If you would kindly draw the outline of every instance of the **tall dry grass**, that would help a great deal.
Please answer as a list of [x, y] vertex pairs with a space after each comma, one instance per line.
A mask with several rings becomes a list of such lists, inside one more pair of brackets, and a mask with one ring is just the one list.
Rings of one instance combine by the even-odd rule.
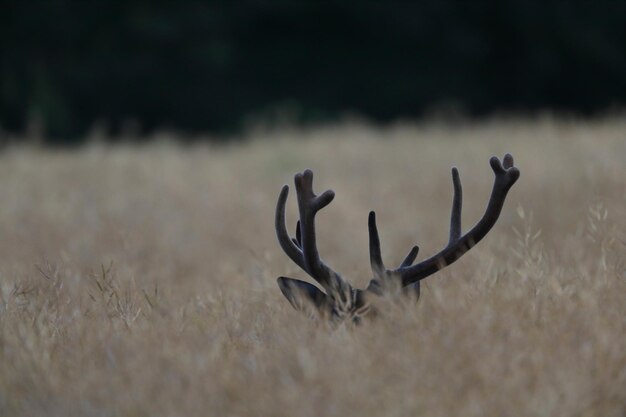
[[[441, 124], [403, 125], [381, 129], [355, 124], [299, 131], [294, 129], [254, 133], [242, 144], [226, 146], [178, 146], [166, 139], [146, 146], [92, 144], [74, 151], [48, 150], [26, 145], [6, 148], [0, 156], [0, 416], [626, 416], [626, 121], [616, 118], [592, 121], [538, 120], [504, 120], [450, 127]], [[487, 158], [507, 151], [514, 155], [523, 175], [512, 189], [499, 222], [487, 238], [455, 264], [423, 282], [422, 297], [417, 305], [389, 306], [385, 318], [360, 327], [331, 330], [297, 315], [274, 284], [277, 276], [305, 277], [278, 248], [273, 229], [273, 211], [280, 186], [307, 166], [316, 172], [316, 190], [334, 188], [336, 200], [318, 216], [319, 246], [325, 260], [356, 286], [365, 286], [369, 278], [366, 217], [369, 209], [377, 210], [385, 261], [397, 264], [415, 242], [421, 246], [421, 258], [445, 245], [452, 190], [449, 167], [458, 165], [463, 183], [465, 231], [481, 215], [493, 182]], [[295, 222], [295, 197], [290, 195], [288, 221]]]

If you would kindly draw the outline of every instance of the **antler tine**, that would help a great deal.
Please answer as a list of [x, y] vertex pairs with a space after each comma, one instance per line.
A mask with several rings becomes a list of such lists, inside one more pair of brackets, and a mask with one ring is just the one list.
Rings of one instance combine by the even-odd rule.
[[289, 185], [284, 185], [279, 195], [275, 215], [275, 227], [278, 240], [280, 245], [284, 252], [288, 255], [290, 259], [304, 270], [307, 271], [305, 266], [303, 254], [301, 248], [293, 240], [289, 235], [286, 227], [285, 216], [285, 211], [286, 203], [289, 191]]
[[382, 278], [386, 269], [382, 260], [380, 241], [376, 221], [375, 212], [371, 211], [368, 218], [369, 240], [370, 262], [372, 272], [375, 278]]
[[417, 256], [419, 251], [419, 247], [417, 246], [413, 246], [413, 247], [409, 253], [405, 258], [401, 264], [400, 267], [407, 267], [412, 265], [415, 260]]
[[451, 215], [450, 228], [450, 233], [448, 245], [449, 246], [453, 244], [461, 237], [461, 223], [462, 201], [462, 188], [457, 167], [452, 167], [452, 174], [454, 193]]
[[409, 285], [430, 275], [459, 259], [463, 254], [482, 239], [489, 232], [496, 222], [501, 212], [508, 191], [517, 180], [520, 174], [519, 170], [515, 167], [513, 158], [510, 154], [506, 154], [502, 162], [495, 156], [490, 159], [490, 164], [495, 176], [492, 192], [487, 207], [483, 216], [475, 226], [461, 237], [461, 219], [462, 191], [458, 171], [454, 167], [452, 173], [454, 189], [454, 197], [451, 218], [450, 240], [447, 246], [437, 254], [413, 266], [398, 268], [395, 272], [400, 275], [403, 286]]
[[[368, 219], [369, 237], [370, 259], [371, 268], [375, 278], [380, 278], [384, 276], [386, 271], [386, 268], [382, 259], [381, 249], [379, 236], [376, 221], [376, 216], [374, 211], [370, 211]], [[407, 267], [413, 264], [418, 254], [419, 250], [419, 246], [413, 246], [412, 248], [400, 265], [400, 267]]]
[[346, 282], [334, 271], [324, 264], [320, 257], [317, 249], [315, 227], [315, 216], [317, 212], [328, 205], [335, 198], [333, 190], [328, 190], [318, 196], [313, 193], [313, 173], [310, 169], [295, 175], [295, 181], [300, 217], [301, 244], [303, 261], [306, 271], [321, 284], [330, 296], [338, 302], [349, 304], [351, 299], [352, 287]]
[[[376, 221], [375, 212], [371, 211], [368, 218], [369, 237], [370, 259], [371, 267], [374, 277], [368, 286], [368, 290], [382, 296], [389, 284], [388, 280], [396, 275], [395, 271], [387, 270], [382, 260], [380, 242]], [[419, 246], [413, 246], [410, 251], [400, 265], [400, 268], [409, 267], [415, 260], [419, 251]], [[419, 281], [412, 285], [414, 291], [419, 298], [420, 286]]]
[[[371, 268], [375, 278], [380, 278], [385, 275], [386, 268], [382, 260], [380, 241], [376, 221], [376, 216], [374, 211], [370, 211], [368, 219], [369, 237], [370, 259]], [[414, 245], [410, 251], [402, 262], [400, 267], [406, 267], [412, 265], [416, 258], [419, 251], [419, 247]]]

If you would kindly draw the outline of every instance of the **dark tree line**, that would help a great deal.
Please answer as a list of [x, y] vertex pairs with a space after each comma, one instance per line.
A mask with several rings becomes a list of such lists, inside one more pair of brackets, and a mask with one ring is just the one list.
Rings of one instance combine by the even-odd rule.
[[61, 140], [77, 140], [95, 121], [104, 120], [115, 130], [127, 119], [137, 120], [145, 131], [164, 126], [190, 131], [236, 132], [247, 118], [285, 107], [294, 109], [299, 122], [330, 120], [345, 112], [357, 113], [379, 122], [419, 116], [431, 108], [455, 102], [471, 115], [482, 115], [497, 111], [532, 111], [543, 109], [589, 114], [626, 101], [626, 1], [597, 2], [506, 0], [480, 1], [424, 1], [416, 4], [385, 2], [191, 2], [107, 1], [2, 1], [0, 16], [0, 127], [19, 132], [33, 116], [42, 119], [49, 135]]

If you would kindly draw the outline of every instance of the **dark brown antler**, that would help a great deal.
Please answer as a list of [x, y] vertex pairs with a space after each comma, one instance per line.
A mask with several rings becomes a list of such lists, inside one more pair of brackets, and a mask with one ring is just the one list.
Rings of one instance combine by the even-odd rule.
[[288, 194], [288, 185], [284, 186], [279, 197], [276, 212], [276, 226], [277, 236], [281, 246], [290, 258], [321, 285], [337, 306], [338, 312], [350, 310], [353, 299], [353, 291], [351, 286], [321, 260], [317, 248], [315, 230], [315, 216], [317, 212], [328, 205], [334, 199], [334, 192], [330, 189], [318, 196], [314, 194], [312, 185], [313, 175], [312, 170], [305, 170], [304, 173], [300, 173], [295, 176], [295, 183], [298, 201], [300, 219], [297, 225], [296, 239], [292, 239], [288, 234], [285, 223], [285, 205]]
[[289, 188], [286, 184], [281, 190], [276, 209], [275, 225], [279, 243], [288, 256], [323, 287], [326, 293], [322, 292], [316, 287], [303, 281], [282, 277], [278, 279], [280, 289], [294, 307], [299, 310], [305, 310], [304, 304], [312, 305], [319, 311], [330, 314], [337, 319], [351, 316], [354, 321], [358, 321], [360, 315], [370, 311], [365, 292], [381, 295], [390, 292], [391, 287], [402, 288], [419, 296], [419, 285], [421, 280], [454, 262], [481, 240], [495, 224], [501, 212], [508, 191], [521, 175], [510, 154], [506, 154], [502, 162], [496, 157], [491, 157], [490, 164], [495, 174], [495, 179], [491, 196], [484, 215], [474, 227], [464, 235], [461, 235], [462, 190], [458, 170], [453, 167], [452, 174], [454, 193], [451, 216], [449, 240], [447, 246], [435, 255], [413, 266], [419, 250], [417, 246], [413, 247], [398, 268], [394, 270], [386, 269], [382, 260], [379, 236], [374, 212], [370, 212], [368, 221], [369, 231], [370, 262], [373, 275], [367, 290], [355, 290], [334, 271], [321, 260], [317, 248], [315, 234], [315, 216], [317, 212], [328, 205], [334, 198], [334, 193], [331, 189], [318, 196], [313, 193], [313, 174], [309, 169], [295, 176], [295, 180], [300, 218], [296, 227], [296, 238], [290, 237], [285, 224], [285, 208]]
[[[374, 278], [370, 283], [368, 290], [380, 295], [389, 290], [389, 284], [393, 285], [398, 288], [400, 287], [393, 278], [396, 276], [395, 271], [386, 269], [382, 259], [379, 236], [376, 224], [375, 212], [371, 211], [368, 218], [369, 238], [370, 264]], [[419, 250], [418, 245], [413, 247], [402, 262], [399, 268], [407, 267], [413, 264], [418, 254]], [[412, 289], [416, 296], [419, 297], [420, 289], [418, 280]]]
[[[496, 157], [490, 158], [490, 164], [495, 174], [495, 178], [491, 196], [484, 215], [476, 225], [469, 231], [465, 235], [461, 236], [462, 189], [457, 168], [452, 168], [452, 174], [454, 193], [451, 216], [449, 241], [447, 246], [437, 254], [415, 265], [402, 265], [394, 271], [385, 270], [386, 275], [399, 276], [403, 287], [417, 282], [425, 278], [457, 260], [483, 238], [495, 224], [501, 212], [508, 191], [517, 180], [520, 174], [519, 170], [514, 165], [513, 156], [506, 154], [502, 162]], [[376, 235], [375, 244], [370, 246], [370, 251], [378, 254], [380, 260], [380, 246], [377, 242], [378, 233], [374, 215], [370, 216], [370, 235]]]

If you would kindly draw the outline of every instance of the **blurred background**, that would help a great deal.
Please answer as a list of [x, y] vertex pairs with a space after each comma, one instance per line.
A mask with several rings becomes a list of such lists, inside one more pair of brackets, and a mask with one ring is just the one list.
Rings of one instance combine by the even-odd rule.
[[0, 16], [0, 125], [3, 141], [15, 133], [28, 132], [51, 144], [79, 144], [95, 128], [112, 138], [129, 131], [136, 137], [145, 137], [158, 129], [168, 129], [188, 134], [209, 133], [223, 141], [258, 123], [307, 125], [357, 117], [381, 124], [441, 115], [448, 117], [483, 117], [498, 114], [533, 114], [546, 111], [556, 114], [591, 116], [621, 109], [626, 100], [626, 2], [496, 0], [492, 1], [423, 1], [418, 4], [378, 2], [179, 2], [119, 1], [84, 2], [60, 1], [2, 1]]

